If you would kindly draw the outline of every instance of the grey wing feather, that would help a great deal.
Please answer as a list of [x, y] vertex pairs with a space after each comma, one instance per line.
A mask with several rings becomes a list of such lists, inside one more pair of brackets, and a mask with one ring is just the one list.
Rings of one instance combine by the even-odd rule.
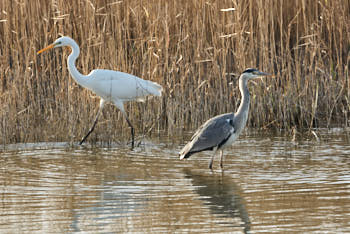
[[181, 150], [180, 154], [186, 157], [184, 154], [193, 153], [214, 148], [214, 147], [218, 146], [228, 139], [231, 134], [235, 131], [233, 124], [234, 113], [229, 113], [227, 114], [223, 114], [210, 119], [201, 126], [192, 137], [190, 142]]

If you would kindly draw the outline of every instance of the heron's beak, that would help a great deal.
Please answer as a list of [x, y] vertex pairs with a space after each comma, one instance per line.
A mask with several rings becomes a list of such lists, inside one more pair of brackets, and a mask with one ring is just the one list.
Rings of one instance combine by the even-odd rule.
[[263, 76], [271, 76], [272, 74], [267, 73], [259, 71], [260, 72], [256, 75]]
[[54, 48], [55, 45], [57, 45], [53, 43], [53, 44], [50, 45], [38, 51], [37, 54], [39, 54], [47, 50]]

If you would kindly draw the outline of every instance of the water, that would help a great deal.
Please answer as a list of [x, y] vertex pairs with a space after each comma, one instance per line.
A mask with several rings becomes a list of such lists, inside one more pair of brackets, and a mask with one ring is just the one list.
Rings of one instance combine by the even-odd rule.
[[71, 147], [64, 143], [13, 145], [8, 146], [0, 153], [0, 233], [65, 233], [69, 232], [96, 233], [119, 233], [123, 232], [144, 233], [197, 233], [327, 233], [350, 233], [350, 157], [349, 132], [335, 129], [319, 132], [322, 141], [318, 142], [311, 137], [293, 143], [289, 142], [291, 137], [283, 137], [250, 133], [243, 135], [233, 147], [225, 152], [224, 171], [219, 170], [219, 157], [214, 160], [213, 171], [207, 169], [211, 152], [196, 154], [186, 161], [179, 161], [177, 155], [183, 141], [179, 139], [144, 139], [142, 144], [132, 151], [126, 146], [118, 146], [111, 148]]

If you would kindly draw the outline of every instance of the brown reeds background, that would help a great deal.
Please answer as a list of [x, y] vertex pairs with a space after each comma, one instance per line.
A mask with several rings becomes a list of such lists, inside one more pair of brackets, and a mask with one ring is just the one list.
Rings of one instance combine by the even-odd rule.
[[[154, 0], [145, 1], [85, 0], [70, 1], [58, 0], [22, 0], [18, 1], [4, 0], [0, 2], [0, 144], [41, 141], [77, 141], [86, 133], [96, 113], [99, 99], [76, 84], [69, 75], [66, 64], [69, 49], [55, 49], [37, 56], [35, 52], [46, 46], [63, 34], [74, 38], [82, 50], [76, 65], [82, 73], [87, 74], [93, 69], [100, 68], [124, 71], [160, 83], [164, 88], [163, 98], [151, 98], [145, 103], [127, 103], [126, 109], [136, 128], [137, 135], [155, 133], [161, 130], [173, 134], [186, 130], [192, 130], [214, 115], [236, 110], [240, 100], [237, 77], [246, 67], [254, 67], [275, 74], [275, 78], [251, 83], [250, 88], [252, 95], [250, 116], [248, 126], [261, 128], [289, 129], [293, 127], [308, 129], [316, 127], [349, 126], [350, 89], [349, 76], [350, 5], [348, 0], [250, 0], [246, 1], [226, 0], [209, 1], [197, 0], [158, 1]], [[108, 105], [90, 141], [109, 141], [128, 138], [129, 130], [123, 117], [114, 105]]]

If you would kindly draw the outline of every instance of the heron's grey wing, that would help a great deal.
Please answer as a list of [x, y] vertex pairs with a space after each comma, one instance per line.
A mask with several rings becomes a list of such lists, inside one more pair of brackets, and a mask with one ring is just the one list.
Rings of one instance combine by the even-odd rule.
[[207, 125], [208, 121], [207, 122], [200, 126], [197, 130], [193, 135], [191, 138], [191, 139], [182, 149], [179, 153], [180, 157], [180, 159], [187, 158], [193, 153], [196, 153], [192, 151], [194, 141], [195, 142], [196, 142], [198, 137], [201, 133], [203, 129]]
[[233, 125], [233, 121], [234, 113], [228, 113], [214, 117], [214, 118], [210, 119], [199, 128], [192, 138], [191, 142], [188, 143], [181, 152], [182, 154], [193, 153], [205, 150], [210, 150], [217, 146], [222, 144], [233, 134], [235, 130]]
[[206, 125], [208, 121], [207, 121], [199, 127], [196, 131], [191, 138], [191, 141], [197, 137], [201, 132]]
[[190, 142], [187, 143], [179, 153], [180, 155], [180, 159], [187, 158], [194, 153], [206, 150], [212, 150], [214, 147], [219, 146], [225, 142], [235, 131], [233, 122], [234, 118], [234, 113], [226, 113], [228, 114], [223, 114], [212, 118], [207, 121], [201, 126], [199, 128], [192, 137]]

